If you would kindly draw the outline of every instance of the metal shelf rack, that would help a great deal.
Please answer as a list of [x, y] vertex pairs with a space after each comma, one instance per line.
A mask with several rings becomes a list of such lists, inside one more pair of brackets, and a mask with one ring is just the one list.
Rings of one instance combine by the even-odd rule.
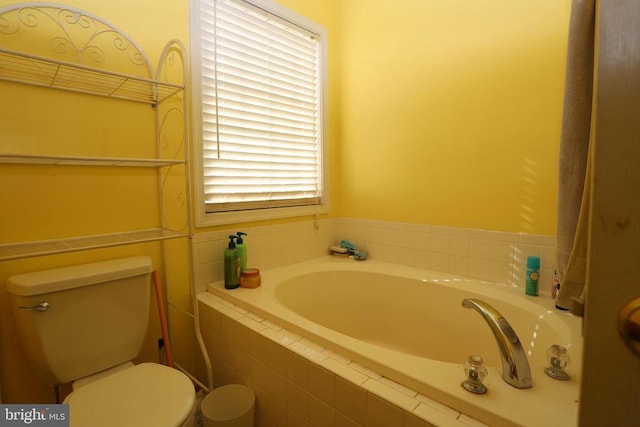
[[[162, 53], [156, 76], [147, 57], [139, 46], [122, 31], [101, 18], [79, 9], [48, 3], [21, 3], [0, 8], [0, 81], [31, 85], [46, 89], [53, 89], [148, 104], [156, 110], [156, 156], [152, 158], [140, 158], [39, 154], [8, 152], [0, 150], [0, 165], [53, 165], [62, 166], [157, 168], [160, 203], [158, 210], [160, 228], [147, 229], [46, 240], [6, 243], [0, 244], [0, 261], [9, 260], [185, 237], [192, 235], [189, 206], [184, 200], [189, 200], [188, 165], [188, 138], [185, 131], [168, 150], [166, 140], [162, 140], [165, 115], [178, 115], [185, 129], [187, 116], [184, 92], [186, 79], [184, 46], [176, 39], [169, 42]], [[164, 206], [169, 198], [182, 201], [187, 209], [186, 218], [178, 227], [168, 228]], [[178, 194], [165, 195], [164, 184], [173, 168], [182, 165], [186, 171], [184, 189]]]

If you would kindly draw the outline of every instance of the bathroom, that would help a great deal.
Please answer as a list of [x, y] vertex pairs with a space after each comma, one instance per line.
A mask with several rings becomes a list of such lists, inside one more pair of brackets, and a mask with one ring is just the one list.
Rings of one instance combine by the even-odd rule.
[[[523, 257], [532, 250], [542, 257], [541, 299], [550, 294], [557, 202], [558, 161], [570, 1], [436, 1], [278, 0], [278, 3], [324, 26], [328, 32], [328, 168], [330, 203], [328, 212], [306, 217], [213, 226], [195, 229], [197, 267], [191, 272], [199, 289], [222, 278], [222, 254], [228, 232], [247, 231], [253, 264], [264, 270], [323, 255], [328, 243], [345, 235], [368, 248], [372, 259], [443, 271], [475, 278], [509, 283], [522, 279]], [[96, 222], [115, 230], [146, 223], [145, 209], [155, 209], [155, 195], [141, 201], [108, 192], [106, 178], [113, 173], [124, 188], [132, 184], [109, 170], [86, 178], [87, 171], [42, 185], [29, 169], [1, 168], [2, 205], [16, 208], [0, 210], [0, 243], [50, 239], [65, 235], [94, 234]], [[119, 141], [117, 147], [106, 147], [107, 152], [145, 153], [139, 142], [152, 139], [149, 123], [138, 123], [119, 110], [121, 105], [89, 100], [80, 107], [68, 96], [53, 112], [50, 106], [60, 98], [32, 88], [9, 88], [0, 116], [11, 125], [0, 141], [3, 151], [50, 152], [50, 147], [83, 148], [97, 120], [100, 145]], [[165, 42], [173, 38], [189, 43], [189, 2], [157, 2], [134, 0], [126, 3], [67, 0], [58, 2], [84, 9], [113, 23], [140, 43], [153, 65], [158, 63]], [[188, 241], [176, 240], [167, 244], [171, 266], [166, 270], [175, 357], [190, 372], [201, 370], [190, 316]], [[34, 377], [21, 349], [5, 288], [0, 293], [2, 402], [51, 402], [52, 390]], [[22, 272], [133, 255], [150, 255], [155, 265], [161, 265], [162, 251], [158, 243], [141, 244], [2, 262], [0, 280]], [[151, 311], [151, 329], [139, 360], [158, 360], [157, 338], [161, 336], [157, 313]], [[96, 199], [79, 199], [57, 187], [70, 183], [81, 191], [95, 185]], [[143, 207], [124, 216], [115, 216], [106, 208], [113, 203]], [[153, 178], [144, 176], [140, 185], [154, 192]], [[125, 126], [107, 126], [110, 117], [125, 121]], [[25, 108], [34, 113], [28, 117], [17, 113]], [[16, 2], [0, 0], [0, 8]]]

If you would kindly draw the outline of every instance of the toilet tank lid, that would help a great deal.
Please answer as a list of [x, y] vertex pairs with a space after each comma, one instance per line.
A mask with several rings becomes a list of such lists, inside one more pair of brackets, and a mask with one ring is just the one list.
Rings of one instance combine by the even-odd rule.
[[13, 294], [23, 296], [30, 296], [43, 294], [81, 287], [151, 273], [153, 269], [151, 259], [146, 256], [135, 256], [72, 266], [15, 275], [7, 279], [7, 291]]

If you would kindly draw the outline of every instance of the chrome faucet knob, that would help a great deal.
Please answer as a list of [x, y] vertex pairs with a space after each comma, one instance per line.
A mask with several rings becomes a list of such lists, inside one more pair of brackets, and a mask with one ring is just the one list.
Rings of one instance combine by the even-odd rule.
[[476, 394], [483, 394], [487, 392], [487, 387], [482, 383], [488, 374], [488, 371], [484, 365], [482, 357], [477, 355], [471, 355], [467, 360], [464, 368], [467, 379], [461, 384], [465, 389]]
[[568, 380], [569, 376], [564, 369], [570, 362], [570, 357], [566, 348], [559, 345], [553, 345], [547, 350], [546, 354], [549, 365], [545, 370], [545, 373], [552, 378], [559, 380]]

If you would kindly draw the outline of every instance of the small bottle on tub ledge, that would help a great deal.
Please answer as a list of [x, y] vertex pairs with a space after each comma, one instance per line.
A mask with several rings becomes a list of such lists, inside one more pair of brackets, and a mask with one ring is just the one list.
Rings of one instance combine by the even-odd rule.
[[339, 245], [333, 245], [329, 246], [329, 251], [331, 255], [345, 257], [349, 257], [353, 259], [359, 261], [364, 261], [367, 257], [367, 253], [364, 251], [356, 248], [354, 244], [346, 240], [342, 240]]
[[526, 295], [533, 296], [538, 296], [538, 286], [540, 263], [540, 258], [537, 256], [527, 256], [527, 263], [526, 274], [525, 291]]

